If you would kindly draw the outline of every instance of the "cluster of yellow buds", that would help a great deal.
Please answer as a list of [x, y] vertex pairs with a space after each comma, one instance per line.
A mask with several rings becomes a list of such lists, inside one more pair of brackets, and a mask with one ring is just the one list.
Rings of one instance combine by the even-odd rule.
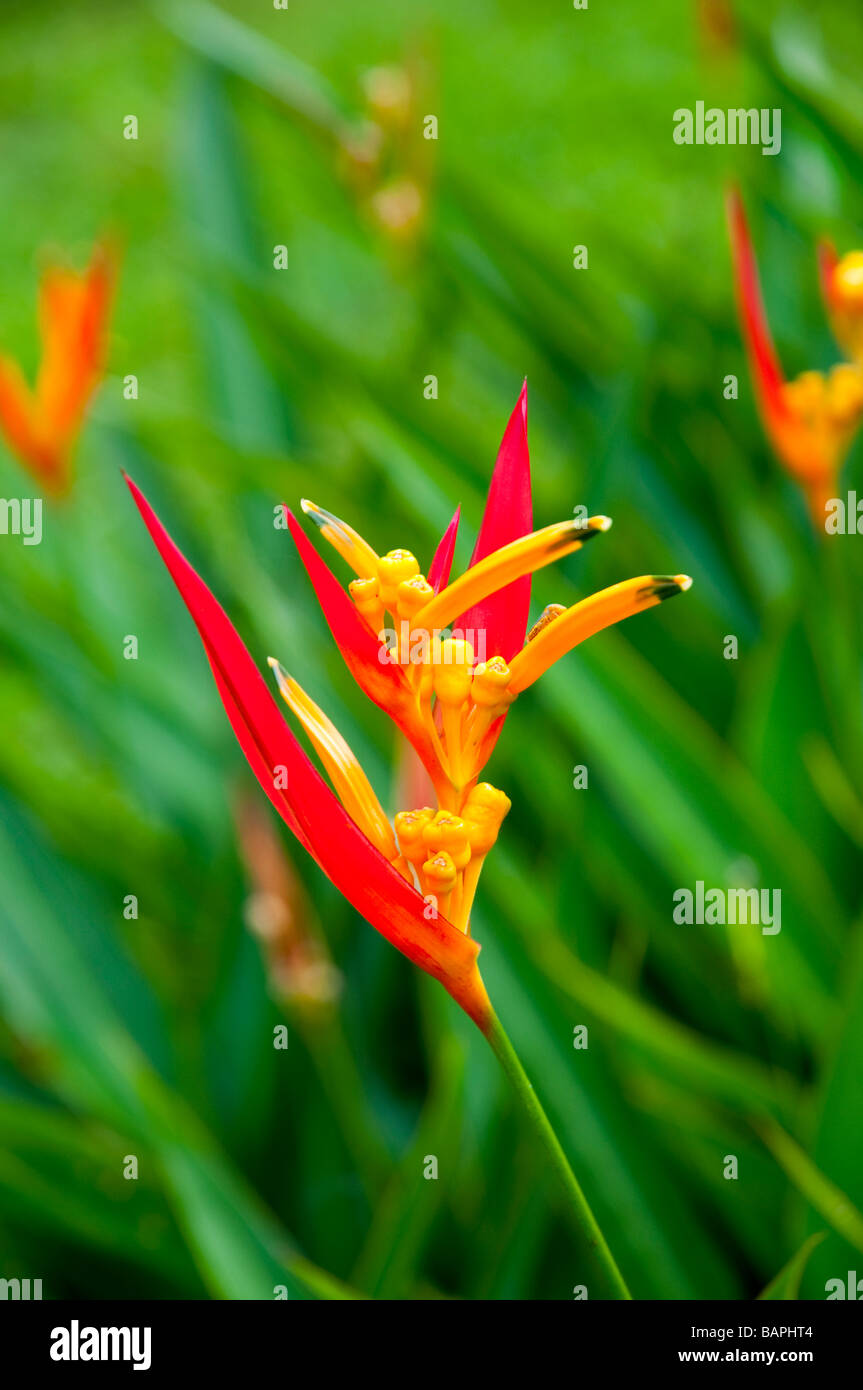
[[[378, 556], [349, 525], [306, 500], [303, 508], [358, 575], [348, 587], [357, 609], [382, 641], [381, 656], [399, 662], [415, 695], [418, 710], [442, 773], [434, 783], [439, 806], [399, 811], [394, 821], [401, 870], [414, 878], [418, 887], [453, 924], [468, 932], [470, 913], [483, 861], [495, 841], [511, 803], [503, 792], [477, 778], [493, 747], [496, 725], [515, 697], [510, 691], [511, 669], [500, 654], [477, 662], [474, 643], [467, 636], [433, 629], [436, 594], [411, 551], [400, 547]], [[385, 625], [388, 614], [396, 624], [387, 643]], [[541, 545], [553, 548], [553, 538], [544, 535]]]
[[421, 892], [434, 899], [438, 910], [463, 931], [468, 931], [471, 908], [484, 858], [496, 841], [501, 824], [511, 805], [509, 797], [488, 783], [477, 783], [465, 797], [461, 816], [449, 811], [427, 807], [398, 813], [395, 818], [395, 829], [400, 851], [405, 861], [414, 869]]
[[[356, 677], [375, 701], [389, 711], [422, 763], [437, 805], [401, 810], [391, 825], [359, 763], [335, 727], [278, 662], [271, 661], [281, 693], [311, 739], [345, 808], [366, 836], [401, 875], [434, 902], [434, 910], [466, 934], [480, 870], [510, 808], [508, 796], [481, 778], [511, 703], [560, 657], [591, 635], [690, 587], [688, 576], [638, 576], [591, 595], [568, 608], [550, 604], [524, 638], [486, 622], [482, 603], [491, 595], [498, 597], [522, 578], [578, 550], [612, 525], [606, 516], [569, 519], [523, 535], [478, 558], [458, 577], [446, 583], [450, 568], [436, 556], [427, 578], [412, 552], [401, 547], [380, 555], [345, 521], [304, 498], [302, 508], [355, 573], [349, 587], [363, 636]], [[509, 660], [498, 650], [485, 655], [488, 632], [498, 648], [523, 643]]]
[[[435, 593], [411, 552], [399, 548], [379, 557], [377, 576], [362, 576], [348, 586], [357, 608], [383, 640], [382, 655], [401, 664], [416, 693], [419, 711], [446, 779], [436, 790], [449, 811], [459, 811], [488, 756], [494, 727], [515, 696], [510, 692], [511, 669], [500, 654], [477, 662], [474, 644], [467, 635], [431, 629], [427, 623], [434, 607]], [[389, 613], [398, 626], [388, 630], [383, 626]]]
[[377, 631], [389, 614], [400, 624], [389, 655], [401, 662], [416, 693], [418, 707], [444, 776], [436, 788], [441, 807], [401, 811], [395, 818], [396, 837], [403, 860], [412, 868], [419, 888], [453, 924], [467, 932], [472, 904], [484, 857], [494, 843], [511, 803], [502, 791], [476, 780], [488, 757], [492, 727], [515, 697], [509, 692], [510, 668], [500, 655], [477, 663], [473, 643], [464, 636], [431, 632], [418, 621], [434, 599], [434, 591], [410, 551], [397, 548], [380, 557], [377, 576], [357, 579], [349, 587], [358, 609]]

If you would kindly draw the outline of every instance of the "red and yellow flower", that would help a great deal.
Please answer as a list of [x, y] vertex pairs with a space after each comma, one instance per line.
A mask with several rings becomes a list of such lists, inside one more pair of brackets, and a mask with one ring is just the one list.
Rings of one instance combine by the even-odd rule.
[[115, 278], [115, 257], [106, 244], [98, 244], [84, 273], [52, 266], [43, 274], [39, 295], [39, 323], [42, 352], [34, 387], [29, 386], [18, 362], [8, 356], [0, 356], [0, 430], [10, 450], [48, 492], [59, 496], [69, 487], [72, 450], [80, 430], [86, 407], [103, 374], [108, 322]]
[[838, 263], [826, 244], [820, 249], [821, 277], [837, 340], [857, 358], [856, 362], [836, 364], [828, 374], [807, 370], [791, 381], [785, 378], [767, 322], [753, 248], [742, 200], [736, 191], [730, 192], [727, 209], [739, 313], [757, 401], [765, 431], [780, 462], [802, 487], [815, 525], [823, 526], [826, 502], [836, 493], [841, 466], [863, 418], [863, 375], [858, 364], [863, 350], [863, 296], [857, 309], [853, 302], [863, 263], [857, 252]]
[[[353, 906], [407, 957], [438, 979], [482, 1029], [492, 1012], [477, 966], [478, 946], [470, 932], [471, 908], [482, 868], [511, 804], [504, 793], [481, 778], [513, 701], [562, 656], [587, 637], [690, 587], [689, 577], [644, 575], [610, 587], [567, 608], [554, 604], [528, 632], [531, 573], [577, 550], [611, 526], [607, 517], [564, 521], [533, 531], [524, 388], [503, 437], [477, 543], [468, 570], [449, 580], [460, 514], [454, 516], [424, 576], [414, 555], [403, 547], [380, 554], [349, 525], [308, 501], [302, 506], [355, 575], [347, 589], [338, 581], [289, 512], [290, 530], [342, 657], [364, 693], [388, 714], [410, 743], [428, 776], [436, 804], [403, 808], [391, 822], [355, 756], [331, 720], [277, 661], [270, 659], [281, 695], [306, 733], [330, 781], [328, 786], [286, 726], [250, 654], [219, 604], [174, 544], [135, 484], [129, 483], [139, 510], [198, 627], [227, 715], [258, 781], [294, 834]], [[478, 659], [478, 641], [485, 643], [486, 659]]]

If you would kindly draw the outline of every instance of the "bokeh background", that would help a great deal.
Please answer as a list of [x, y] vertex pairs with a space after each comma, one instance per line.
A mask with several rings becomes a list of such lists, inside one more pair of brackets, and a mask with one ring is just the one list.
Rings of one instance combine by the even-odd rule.
[[[637, 1298], [751, 1298], [793, 1261], [779, 1294], [817, 1297], [863, 1258], [863, 977], [859, 968], [863, 753], [859, 537], [815, 537], [801, 497], [768, 453], [755, 414], [735, 317], [722, 205], [727, 180], [739, 180], [750, 211], [772, 324], [789, 372], [838, 360], [817, 295], [814, 244], [826, 232], [844, 252], [863, 241], [863, 16], [845, 3], [619, 3], [578, 11], [551, 0], [260, 4], [6, 3], [0, 17], [0, 344], [35, 370], [37, 270], [54, 253], [81, 264], [106, 228], [124, 245], [108, 376], [87, 420], [70, 497], [46, 508], [42, 545], [0, 540], [0, 1276], [42, 1278], [45, 1297], [269, 1298], [280, 1284], [294, 1297], [571, 1298], [580, 1263], [545, 1161], [524, 1131], [485, 1043], [449, 1000], [354, 914], [298, 850], [255, 787], [227, 725], [195, 632], [136, 515], [119, 470], [129, 469], [261, 658], [276, 654], [345, 732], [390, 808], [396, 810], [391, 727], [351, 686], [286, 534], [273, 528], [274, 505], [308, 495], [352, 522], [379, 550], [406, 544], [425, 565], [457, 501], [466, 517], [456, 559], [466, 563], [501, 432], [526, 374], [537, 525], [568, 516], [582, 502], [615, 518], [608, 537], [535, 580], [536, 611], [640, 572], [691, 572], [692, 592], [582, 646], [516, 704], [488, 774], [514, 804], [483, 878], [474, 920], [485, 978]], [[782, 153], [674, 145], [672, 111], [696, 103], [782, 107]], [[696, 883], [781, 889], [782, 933], [672, 923], [672, 893]], [[0, 493], [31, 496], [35, 484], [1, 452]], [[422, 140], [422, 117], [438, 115], [438, 141]], [[723, 399], [726, 374], [740, 376], [739, 400]], [[589, 767], [589, 789], [572, 788], [574, 765]], [[289, 269], [273, 269], [274, 246], [288, 246]], [[573, 270], [573, 246], [584, 244], [590, 267]], [[863, 484], [854, 454], [842, 487]]]

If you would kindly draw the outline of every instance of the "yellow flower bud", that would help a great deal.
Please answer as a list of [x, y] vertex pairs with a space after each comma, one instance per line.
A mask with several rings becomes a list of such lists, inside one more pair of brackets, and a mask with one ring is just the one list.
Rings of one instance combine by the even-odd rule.
[[466, 809], [473, 813], [477, 811], [486, 811], [494, 813], [501, 822], [511, 807], [511, 802], [504, 792], [496, 788], [488, 782], [481, 782], [474, 787], [467, 798]]
[[837, 425], [846, 426], [856, 424], [863, 413], [863, 373], [855, 366], [848, 364], [840, 364], [833, 368], [828, 379], [827, 390], [828, 410], [831, 418]]
[[357, 578], [349, 583], [349, 591], [360, 614], [374, 623], [381, 613], [380, 582], [377, 577]]
[[435, 815], [434, 819], [424, 825], [422, 832], [422, 839], [428, 850], [433, 852], [443, 850], [448, 852], [457, 869], [462, 870], [469, 861], [471, 853], [466, 826], [462, 818], [448, 812], [440, 811]]
[[413, 86], [409, 72], [403, 67], [392, 65], [373, 68], [365, 74], [363, 81], [367, 103], [370, 111], [384, 126], [399, 129], [404, 127], [410, 115], [413, 96]]
[[471, 689], [471, 695], [475, 704], [487, 708], [495, 708], [509, 704], [512, 698], [506, 694], [511, 675], [509, 667], [501, 656], [494, 656], [490, 661], [478, 664], [475, 669]]
[[401, 852], [404, 858], [410, 863], [417, 865], [421, 864], [429, 851], [423, 839], [423, 829], [433, 818], [435, 813], [432, 808], [426, 807], [420, 809], [399, 812], [395, 818], [395, 830]]
[[413, 241], [421, 225], [424, 209], [423, 193], [417, 183], [411, 179], [400, 179], [379, 189], [372, 198], [370, 205], [374, 216], [382, 231], [391, 237], [395, 243]]
[[479, 783], [471, 792], [464, 807], [463, 814], [472, 855], [476, 857], [485, 856], [496, 842], [501, 824], [511, 807], [511, 801], [505, 794], [488, 783]]
[[457, 874], [457, 870], [452, 858], [446, 851], [442, 851], [423, 862], [423, 871], [428, 885], [431, 891], [441, 895], [449, 893], [455, 885]]
[[471, 670], [474, 660], [474, 653], [471, 644], [465, 640], [456, 638], [447, 638], [435, 645], [433, 656], [433, 689], [439, 700], [445, 705], [458, 707], [462, 705], [470, 692], [472, 679]]
[[412, 553], [404, 549], [393, 549], [380, 558], [378, 567], [381, 589], [381, 599], [385, 607], [393, 613], [395, 610], [395, 601], [398, 588], [401, 583], [419, 574], [419, 565]]
[[848, 309], [863, 309], [863, 251], [852, 251], [844, 256], [834, 268], [832, 280], [832, 292], [838, 307]]
[[793, 413], [811, 422], [823, 408], [825, 402], [826, 384], [823, 375], [816, 371], [807, 371], [800, 374], [796, 379], [785, 384], [782, 389], [782, 396], [785, 404]]
[[398, 616], [409, 620], [418, 612], [421, 607], [433, 597], [434, 593], [433, 589], [424, 576], [418, 573], [410, 578], [402, 581], [398, 586], [396, 593], [396, 601]]

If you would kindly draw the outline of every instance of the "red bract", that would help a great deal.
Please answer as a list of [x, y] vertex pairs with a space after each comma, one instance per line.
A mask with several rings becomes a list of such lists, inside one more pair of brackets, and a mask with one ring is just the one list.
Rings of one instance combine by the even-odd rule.
[[459, 505], [440, 542], [429, 567], [428, 580], [435, 593], [446, 587], [449, 581], [459, 525], [461, 509]]
[[[533, 528], [530, 467], [527, 434], [527, 385], [526, 380], [504, 433], [493, 472], [479, 534], [471, 560], [471, 566], [504, 546], [529, 534]], [[532, 576], [528, 573], [473, 606], [461, 616], [456, 625], [461, 629], [485, 632], [486, 651], [509, 660], [523, 645], [527, 630]]]
[[742, 200], [735, 189], [728, 194], [727, 209], [734, 264], [738, 306], [759, 403], [766, 418], [772, 421], [787, 414], [781, 395], [785, 379], [775, 348], [766, 315], [754, 252]]

